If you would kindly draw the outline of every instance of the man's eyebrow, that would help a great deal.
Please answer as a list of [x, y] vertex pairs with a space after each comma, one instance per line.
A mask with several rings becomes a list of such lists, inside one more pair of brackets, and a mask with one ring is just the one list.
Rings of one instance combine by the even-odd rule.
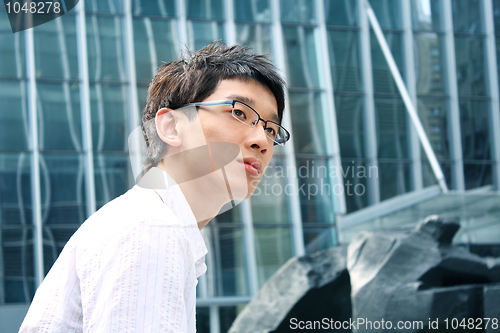
[[[230, 95], [226, 97], [229, 99], [236, 100], [237, 100], [246, 104], [253, 107], [254, 103], [255, 103], [253, 99], [244, 96], [238, 95]], [[271, 120], [277, 123], [279, 123], [279, 119], [278, 114], [273, 112], [271, 116]]]

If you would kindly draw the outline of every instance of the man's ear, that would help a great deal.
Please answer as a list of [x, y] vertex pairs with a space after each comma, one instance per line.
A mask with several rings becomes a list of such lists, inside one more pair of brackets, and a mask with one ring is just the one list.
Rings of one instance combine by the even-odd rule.
[[161, 140], [168, 144], [170, 146], [179, 147], [182, 143], [181, 138], [178, 131], [177, 127], [179, 119], [178, 114], [174, 110], [167, 108], [162, 108], [157, 112], [155, 120], [157, 133]]

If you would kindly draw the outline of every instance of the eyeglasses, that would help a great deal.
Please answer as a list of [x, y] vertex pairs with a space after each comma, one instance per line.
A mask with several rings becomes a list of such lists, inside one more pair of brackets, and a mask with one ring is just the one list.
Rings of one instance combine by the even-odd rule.
[[203, 106], [232, 105], [232, 116], [240, 122], [250, 127], [255, 127], [261, 120], [264, 124], [264, 129], [266, 136], [274, 142], [274, 145], [284, 145], [290, 138], [290, 133], [283, 127], [277, 123], [269, 120], [262, 119], [258, 113], [253, 108], [246, 104], [237, 100], [221, 100], [217, 101], [212, 101], [187, 104], [181, 108], [192, 106]]

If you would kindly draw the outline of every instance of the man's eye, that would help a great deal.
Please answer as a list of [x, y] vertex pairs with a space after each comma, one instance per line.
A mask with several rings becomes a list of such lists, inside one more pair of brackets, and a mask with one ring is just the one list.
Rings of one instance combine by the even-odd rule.
[[233, 110], [233, 115], [239, 118], [246, 119], [246, 116], [244, 112], [240, 110]]
[[273, 138], [277, 137], [276, 136], [276, 131], [272, 128], [268, 128], [270, 127], [266, 128], [267, 134]]

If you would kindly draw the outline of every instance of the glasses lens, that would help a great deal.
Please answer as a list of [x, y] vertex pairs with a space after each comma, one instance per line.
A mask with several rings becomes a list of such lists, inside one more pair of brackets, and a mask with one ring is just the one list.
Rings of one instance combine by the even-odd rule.
[[258, 115], [252, 109], [245, 105], [235, 101], [232, 113], [234, 118], [247, 125], [252, 127], [255, 126], [258, 121]]

